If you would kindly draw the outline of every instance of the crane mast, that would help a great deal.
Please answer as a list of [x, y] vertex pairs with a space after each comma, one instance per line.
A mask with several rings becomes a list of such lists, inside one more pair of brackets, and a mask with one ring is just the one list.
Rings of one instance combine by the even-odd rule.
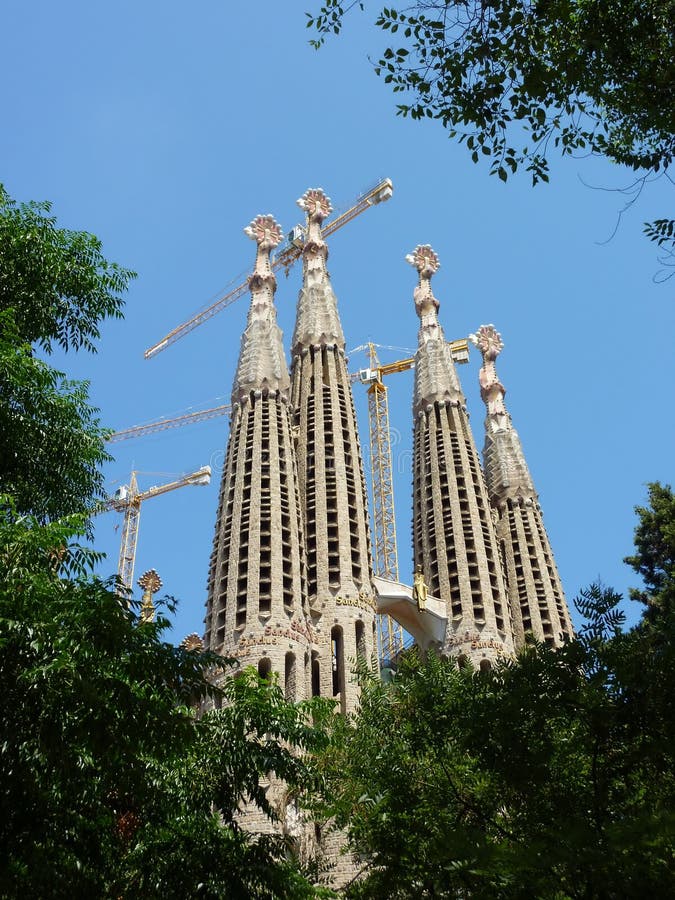
[[[382, 380], [381, 367], [374, 344], [369, 342], [370, 370], [377, 373], [368, 390], [369, 433], [370, 441], [371, 483], [373, 506], [374, 540], [373, 545], [375, 574], [393, 581], [399, 581], [391, 442], [387, 389]], [[380, 614], [378, 618], [378, 634], [379, 656], [381, 660], [392, 659], [403, 646], [403, 628], [389, 616]]]
[[[353, 378], [368, 386], [368, 404], [370, 447], [374, 566], [375, 574], [390, 581], [399, 581], [393, 478], [393, 469], [387, 388], [383, 380], [385, 376], [414, 369], [415, 357], [410, 357], [382, 365], [377, 355], [376, 345], [371, 342], [355, 349], [368, 351], [369, 357], [369, 368], [360, 370]], [[403, 628], [388, 615], [378, 615], [378, 640], [379, 656], [381, 660], [391, 659], [403, 648]], [[454, 362], [465, 363], [469, 360], [468, 339], [449, 342]]]

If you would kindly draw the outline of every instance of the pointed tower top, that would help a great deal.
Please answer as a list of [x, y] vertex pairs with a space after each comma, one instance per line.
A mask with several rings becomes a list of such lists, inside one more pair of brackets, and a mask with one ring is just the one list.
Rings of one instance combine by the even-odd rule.
[[434, 296], [430, 280], [440, 267], [439, 258], [430, 245], [418, 245], [412, 253], [407, 255], [405, 260], [419, 272], [419, 282], [413, 293], [416, 310], [421, 322], [418, 334], [418, 346], [415, 365], [414, 409], [416, 414], [433, 402], [449, 402], [455, 405], [464, 405], [464, 398], [461, 391], [450, 348], [438, 319], [439, 302]]
[[536, 498], [535, 488], [525, 460], [520, 441], [504, 403], [506, 391], [496, 372], [495, 361], [504, 346], [501, 336], [493, 325], [483, 325], [469, 338], [482, 354], [483, 362], [479, 375], [481, 396], [487, 408], [485, 424], [484, 469], [491, 502], [498, 507], [508, 498]]
[[305, 211], [310, 222], [317, 221], [320, 223], [329, 216], [333, 209], [329, 198], [321, 188], [309, 189], [297, 200], [297, 204]]
[[422, 321], [422, 326], [438, 324], [437, 314], [440, 304], [433, 294], [431, 283], [431, 277], [441, 268], [438, 256], [430, 245], [418, 245], [413, 252], [405, 257], [407, 262], [419, 272], [419, 283], [414, 292], [414, 300], [417, 313]]
[[503, 341], [500, 333], [496, 331], [493, 324], [480, 326], [476, 333], [468, 336], [472, 343], [478, 348], [482, 355], [484, 360], [489, 360], [494, 361], [504, 347]]
[[258, 243], [254, 270], [249, 280], [251, 300], [246, 329], [242, 337], [240, 355], [233, 387], [232, 403], [243, 402], [252, 390], [280, 391], [287, 396], [290, 385], [290, 380], [282, 343], [282, 334], [277, 324], [273, 301], [276, 287], [276, 279], [271, 268], [270, 253], [281, 242], [283, 235], [281, 227], [271, 215], [258, 215], [244, 230], [245, 235]]
[[250, 238], [256, 241], [261, 251], [266, 251], [268, 256], [270, 251], [280, 243], [283, 237], [283, 233], [281, 227], [271, 214], [256, 216], [250, 224], [244, 228], [244, 233]]
[[323, 238], [321, 227], [324, 220], [332, 211], [330, 200], [322, 189], [308, 189], [297, 202], [307, 215], [307, 232], [303, 250], [303, 284], [299, 296], [295, 329], [292, 341], [292, 356], [296, 357], [312, 347], [323, 346], [331, 347], [336, 346], [344, 352], [345, 342], [337, 309], [337, 304], [326, 266], [328, 247]]
[[468, 337], [481, 353], [483, 360], [483, 365], [480, 370], [479, 377], [481, 396], [488, 408], [488, 417], [493, 430], [506, 427], [508, 415], [503, 400], [506, 390], [499, 380], [494, 362], [504, 346], [500, 333], [491, 324], [482, 326], [473, 334]]

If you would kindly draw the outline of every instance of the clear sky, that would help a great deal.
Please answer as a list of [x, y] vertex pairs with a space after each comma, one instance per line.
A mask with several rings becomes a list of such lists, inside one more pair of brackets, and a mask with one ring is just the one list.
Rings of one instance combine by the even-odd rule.
[[[647, 481], [673, 479], [672, 371], [675, 279], [659, 286], [652, 281], [659, 267], [655, 250], [641, 235], [642, 221], [671, 213], [672, 191], [657, 181], [626, 214], [609, 242], [625, 198], [612, 190], [631, 183], [631, 173], [592, 158], [555, 162], [550, 185], [532, 189], [525, 175], [504, 185], [480, 167], [433, 122], [415, 123], [395, 117], [396, 96], [374, 75], [367, 55], [375, 56], [384, 39], [360, 17], [319, 53], [309, 47], [304, 13], [312, 0], [247, 4], [200, 0], [194, 3], [5, 0], [2, 9], [0, 180], [17, 200], [50, 199], [61, 225], [95, 233], [102, 239], [106, 256], [140, 273], [128, 296], [125, 321], [106, 324], [98, 356], [55, 357], [72, 376], [90, 379], [92, 396], [108, 426], [119, 428], [228, 401], [248, 304], [245, 298], [150, 362], [142, 352], [254, 263], [254, 245], [241, 232], [255, 214], [270, 212], [288, 229], [303, 218], [294, 201], [309, 187], [322, 186], [340, 208], [380, 177], [392, 178], [395, 197], [346, 226], [330, 240], [330, 268], [350, 349], [367, 341], [414, 349], [418, 326], [411, 295], [417, 279], [403, 257], [419, 243], [431, 243], [442, 261], [434, 285], [447, 338], [463, 337], [483, 323], [495, 323], [506, 345], [497, 365], [542, 503], [548, 530], [569, 599], [598, 576], [622, 592], [637, 581], [621, 559], [631, 551], [635, 504], [645, 501]], [[136, 467], [142, 488], [210, 463], [215, 471], [211, 487], [187, 487], [143, 505], [135, 578], [152, 566], [159, 571], [167, 591], [180, 598], [174, 637], [200, 631], [227, 423], [223, 419], [116, 445], [106, 476], [111, 493]], [[411, 374], [389, 378], [401, 576], [411, 578]], [[479, 358], [474, 350], [470, 363], [459, 370], [480, 448], [484, 409], [477, 390]], [[116, 570], [121, 517], [111, 511], [97, 522], [96, 544], [108, 554], [106, 573]], [[300, 274], [299, 269], [280, 279], [277, 294], [280, 324], [290, 339]], [[355, 386], [364, 451], [368, 445], [365, 393]], [[364, 355], [352, 355], [351, 369], [365, 366]], [[384, 362], [408, 353], [382, 351]]]

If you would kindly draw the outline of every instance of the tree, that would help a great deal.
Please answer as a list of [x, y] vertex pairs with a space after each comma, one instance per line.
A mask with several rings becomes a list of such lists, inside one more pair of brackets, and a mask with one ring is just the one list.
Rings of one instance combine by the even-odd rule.
[[[669, 0], [519, 0], [417, 0], [400, 9], [383, 7], [375, 20], [378, 27], [396, 37], [375, 65], [375, 71], [406, 100], [397, 106], [399, 115], [438, 120], [469, 152], [473, 161], [488, 160], [491, 172], [504, 181], [521, 167], [531, 174], [533, 183], [548, 181], [550, 151], [556, 147], [564, 156], [587, 151], [633, 168], [643, 180], [668, 168], [675, 152], [675, 2]], [[319, 33], [313, 44], [320, 47], [327, 35], [340, 33], [345, 14], [357, 4], [326, 0], [316, 14], [308, 14], [308, 25]], [[668, 252], [675, 249], [675, 220], [661, 219], [645, 225], [648, 236]]]
[[[310, 713], [321, 718], [319, 706], [286, 703], [278, 686], [259, 680], [254, 671], [232, 679], [231, 661], [209, 654], [177, 648], [161, 640], [169, 620], [161, 615], [157, 623], [144, 622], [114, 592], [111, 585], [92, 577], [88, 571], [97, 554], [76, 544], [83, 531], [84, 519], [42, 525], [30, 518], [5, 515], [0, 525], [0, 766], [3, 789], [0, 804], [0, 896], [51, 897], [310, 897], [317, 893], [288, 854], [282, 837], [246, 835], [237, 824], [237, 809], [253, 801], [274, 818], [258, 782], [271, 769], [297, 791], [311, 778], [309, 755], [323, 739], [319, 724], [312, 725]], [[224, 708], [198, 714], [206, 698], [218, 697]], [[221, 689], [213, 682], [227, 674]]]
[[[458, 897], [621, 898], [670, 895], [675, 887], [675, 750], [675, 621], [671, 607], [659, 606], [650, 626], [624, 631], [619, 594], [595, 584], [577, 599], [586, 623], [577, 638], [556, 651], [532, 642], [515, 661], [507, 661], [487, 672], [458, 669], [453, 660], [408, 656], [389, 685], [364, 675], [361, 712], [351, 721], [336, 720], [332, 742], [323, 759], [325, 774], [324, 811], [348, 831], [351, 848], [363, 859], [362, 877], [351, 886], [350, 896], [367, 898]], [[659, 501], [659, 510], [640, 510], [636, 555], [651, 575], [653, 560], [642, 556], [640, 535], [646, 520], [653, 532], [672, 530], [673, 516]]]
[[95, 342], [100, 336], [99, 325], [104, 318], [122, 318], [123, 296], [136, 273], [105, 260], [101, 252], [101, 243], [96, 237], [85, 232], [76, 232], [57, 227], [56, 219], [49, 215], [52, 206], [49, 202], [17, 204], [0, 184], [0, 310], [13, 309], [18, 338], [22, 343], [35, 344], [50, 353], [54, 344], [65, 350], [82, 348], [95, 352]]
[[106, 433], [88, 399], [88, 384], [71, 381], [35, 355], [36, 348], [49, 354], [55, 344], [65, 350], [84, 348], [94, 353], [102, 319], [122, 316], [122, 296], [135, 274], [103, 259], [99, 239], [84, 232], [74, 232], [58, 228], [47, 203], [15, 204], [0, 185], [0, 491], [12, 495], [17, 513], [32, 513], [45, 523], [92, 506], [104, 491], [100, 465], [109, 458], [104, 447]]
[[631, 599], [639, 601], [647, 607], [644, 614], [645, 621], [651, 623], [675, 612], [675, 498], [670, 487], [651, 482], [648, 486], [649, 494], [649, 507], [638, 506], [635, 510], [640, 520], [635, 530], [636, 554], [623, 560], [632, 567], [643, 579], [645, 586], [643, 590], [632, 589], [630, 593]]
[[276, 818], [259, 782], [273, 770], [299, 797], [313, 778], [311, 752], [322, 743], [326, 704], [287, 704], [277, 684], [260, 680], [255, 672], [234, 673], [232, 660], [172, 646], [163, 639], [169, 621], [163, 613], [155, 623], [141, 621], [135, 601], [119, 599], [114, 580], [100, 580], [92, 572], [101, 555], [80, 543], [88, 533], [89, 516], [101, 492], [104, 430], [89, 403], [87, 383], [72, 382], [36, 355], [36, 350], [94, 348], [102, 319], [121, 314], [121, 295], [133, 274], [103, 260], [96, 237], [58, 229], [46, 203], [18, 206], [0, 191], [0, 735], [0, 897], [125, 897], [298, 898], [322, 895], [305, 876], [282, 835], [250, 835], [239, 826], [238, 809], [251, 802], [272, 820]]

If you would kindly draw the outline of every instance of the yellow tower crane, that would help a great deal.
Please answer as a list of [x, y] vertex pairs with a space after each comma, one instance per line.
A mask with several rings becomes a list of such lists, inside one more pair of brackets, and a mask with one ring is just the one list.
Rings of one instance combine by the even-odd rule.
[[141, 506], [144, 501], [187, 485], [206, 485], [210, 483], [211, 470], [210, 466], [205, 466], [192, 473], [187, 474], [172, 482], [152, 487], [144, 491], [138, 491], [137, 472], [132, 471], [129, 485], [124, 485], [118, 489], [108, 503], [108, 507], [124, 514], [123, 527], [118, 566], [118, 577], [123, 591], [130, 593], [132, 589]]
[[[414, 367], [415, 357], [410, 357], [385, 364], [380, 363], [375, 343], [370, 342], [357, 348], [353, 352], [364, 350], [369, 353], [369, 367], [361, 370], [351, 377], [368, 386], [368, 404], [372, 503], [374, 568], [376, 575], [391, 581], [399, 581], [399, 576], [393, 480], [393, 468], [387, 387], [383, 380], [385, 376], [410, 370]], [[378, 635], [379, 655], [381, 660], [392, 659], [403, 646], [403, 629], [391, 617], [382, 614], [378, 618]], [[454, 362], [467, 363], [469, 358], [469, 344], [467, 338], [449, 342]]]
[[[147, 360], [153, 357], [211, 318], [234, 302], [249, 290], [249, 282], [248, 278], [206, 308], [173, 329], [159, 341], [145, 351], [144, 356]], [[391, 179], [384, 179], [357, 197], [356, 201], [344, 212], [338, 215], [323, 227], [324, 236], [330, 235], [368, 209], [391, 198], [393, 191]], [[283, 268], [286, 273], [302, 254], [305, 238], [305, 227], [297, 224], [289, 234], [285, 242], [280, 245], [271, 266], [273, 271]]]

